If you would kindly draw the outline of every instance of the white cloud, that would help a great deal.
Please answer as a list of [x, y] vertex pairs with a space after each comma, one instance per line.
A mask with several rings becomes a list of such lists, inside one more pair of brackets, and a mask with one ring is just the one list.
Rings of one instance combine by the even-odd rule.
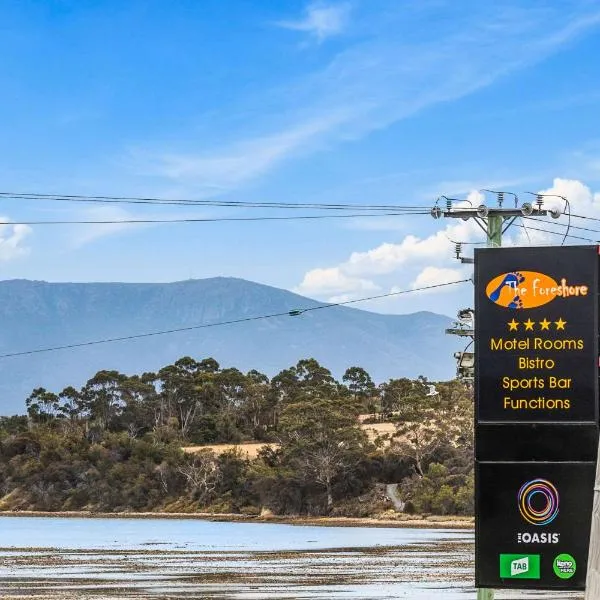
[[[6, 262], [25, 255], [29, 253], [30, 249], [23, 245], [25, 238], [32, 233], [32, 229], [26, 225], [18, 225], [2, 224], [0, 227], [0, 261]], [[4, 223], [9, 222], [8, 218], [0, 216], [0, 221]]]
[[[560, 244], [569, 224], [568, 214], [587, 216], [600, 219], [600, 193], [594, 193], [590, 188], [580, 181], [571, 179], [555, 178], [551, 187], [538, 191], [544, 198], [543, 208], [557, 210], [561, 213], [566, 212], [557, 220], [524, 219], [521, 223], [525, 226], [520, 228], [506, 241], [510, 245], [551, 245]], [[593, 240], [600, 239], [600, 233], [596, 233], [577, 229], [577, 227], [585, 227], [600, 230], [599, 223], [590, 222], [574, 217], [571, 220], [570, 234]], [[565, 238], [564, 243], [586, 244], [585, 239]], [[535, 202], [535, 198], [527, 201]], [[569, 200], [567, 204], [563, 198]]]
[[339, 34], [345, 29], [349, 18], [350, 6], [348, 3], [336, 4], [327, 4], [323, 2], [313, 2], [306, 7], [304, 18], [294, 21], [283, 21], [276, 24], [281, 27], [292, 30], [305, 32], [315, 37], [320, 41]]
[[[344, 294], [344, 299], [349, 299], [348, 293], [374, 291], [381, 289], [376, 284], [367, 279], [352, 277], [342, 272], [341, 268], [333, 267], [331, 268], [321, 268], [312, 270], [306, 273], [301, 283], [294, 291], [301, 294], [320, 297], [334, 295], [338, 299], [340, 294]], [[341, 301], [339, 300], [333, 300], [331, 296], [328, 301]]]
[[[458, 269], [438, 267], [431, 266], [427, 266], [420, 272], [411, 285], [411, 289], [417, 289], [436, 285], [449, 283], [465, 279], [468, 275], [466, 269]], [[448, 291], [443, 288], [437, 288], [425, 291], [422, 293], [441, 292]]]
[[[389, 281], [393, 280], [392, 291], [411, 289], [468, 278], [472, 270], [470, 266], [458, 266], [454, 254], [454, 242], [464, 242], [463, 255], [470, 255], [471, 244], [486, 242], [484, 234], [473, 218], [466, 221], [453, 219], [449, 222], [437, 221], [444, 228], [428, 236], [422, 237], [412, 234], [407, 235], [399, 242], [385, 242], [369, 250], [351, 253], [347, 260], [333, 267], [319, 267], [307, 272], [299, 289], [309, 286], [312, 296], [323, 297], [335, 291], [338, 295], [373, 289], [369, 286], [387, 287]], [[571, 234], [594, 240], [600, 238], [600, 193], [595, 193], [580, 181], [556, 178], [551, 187], [539, 192], [545, 195], [544, 208], [565, 210], [565, 202], [562, 198], [568, 198], [572, 215], [584, 215], [598, 218], [599, 222], [581, 220], [575, 217], [571, 219]], [[559, 245], [569, 222], [566, 214], [556, 221], [549, 218], [522, 221], [527, 228], [513, 227], [503, 241], [504, 245]], [[462, 204], [476, 207], [484, 201], [480, 192], [473, 191], [468, 196], [468, 201]], [[577, 230], [577, 225], [597, 229], [598, 233]], [[566, 243], [583, 244], [585, 240], [567, 238]], [[439, 291], [451, 291], [442, 287]]]
[[408, 235], [399, 243], [386, 242], [369, 251], [352, 253], [349, 258], [341, 267], [345, 273], [354, 276], [385, 275], [399, 270], [408, 264], [424, 264], [443, 261], [452, 255], [453, 242], [467, 242], [481, 238], [481, 231], [473, 220], [456, 222], [448, 225], [443, 229], [425, 238], [421, 238], [412, 234]]
[[332, 296], [327, 298], [326, 302], [335, 304], [340, 303], [346, 303], [355, 300], [364, 296], [364, 294], [359, 292], [355, 292], [353, 293], [349, 293], [337, 295]]
[[[481, 239], [482, 232], [474, 222], [461, 220], [448, 225], [443, 229], [429, 236], [421, 238], [415, 235], [408, 235], [399, 243], [385, 242], [370, 250], [361, 252], [353, 252], [347, 260], [337, 266], [325, 268], [316, 268], [307, 272], [298, 288], [299, 293], [307, 293], [316, 297], [324, 297], [334, 293], [342, 294], [370, 290], [383, 287], [383, 283], [376, 283], [375, 278], [385, 279], [390, 276], [404, 275], [404, 283], [394, 288], [405, 289], [408, 284], [408, 275], [417, 269], [421, 272], [415, 275], [414, 281], [428, 281], [436, 277], [446, 277], [454, 280], [463, 278], [454, 276], [458, 270], [444, 267], [448, 264], [454, 264], [453, 253], [453, 241], [467, 242]], [[433, 271], [427, 268], [436, 265]]]

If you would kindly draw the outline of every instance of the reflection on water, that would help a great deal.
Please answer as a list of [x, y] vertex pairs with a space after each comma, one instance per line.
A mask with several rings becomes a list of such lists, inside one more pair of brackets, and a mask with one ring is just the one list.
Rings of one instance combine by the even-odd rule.
[[[0, 597], [56, 600], [145, 598], [239, 600], [312, 599], [382, 599], [400, 598], [460, 600], [475, 598], [473, 586], [473, 534], [467, 531], [384, 528], [359, 528], [298, 526], [252, 523], [219, 523], [195, 520], [150, 519], [113, 519], [0, 518]], [[497, 595], [497, 599], [522, 598], [566, 599], [568, 595], [519, 595], [512, 592]]]

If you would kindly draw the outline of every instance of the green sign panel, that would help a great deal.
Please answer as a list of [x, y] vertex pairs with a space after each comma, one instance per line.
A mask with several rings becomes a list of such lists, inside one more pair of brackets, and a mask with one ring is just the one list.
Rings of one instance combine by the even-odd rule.
[[500, 569], [499, 574], [501, 579], [540, 579], [540, 554], [500, 554]]

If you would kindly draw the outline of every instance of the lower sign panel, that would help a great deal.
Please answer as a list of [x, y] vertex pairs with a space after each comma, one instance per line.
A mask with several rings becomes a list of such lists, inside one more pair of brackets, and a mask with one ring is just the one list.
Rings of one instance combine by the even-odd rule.
[[595, 473], [595, 464], [591, 462], [548, 463], [544, 462], [497, 463], [476, 463], [476, 586], [484, 588], [508, 588], [582, 590], [585, 584]]

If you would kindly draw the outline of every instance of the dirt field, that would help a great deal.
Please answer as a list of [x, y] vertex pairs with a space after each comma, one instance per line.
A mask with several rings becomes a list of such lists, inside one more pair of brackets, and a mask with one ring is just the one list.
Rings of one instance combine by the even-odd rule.
[[244, 443], [239, 445], [231, 444], [220, 444], [201, 446], [195, 446], [183, 447], [184, 452], [189, 453], [193, 453], [205, 450], [211, 450], [218, 455], [231, 450], [237, 448], [250, 459], [253, 459], [257, 457], [260, 450], [265, 447], [277, 448], [279, 445], [272, 443]]
[[385, 435], [393, 435], [396, 431], [395, 423], [385, 422], [383, 423], [361, 424], [361, 429], [367, 432], [368, 435], [371, 440], [375, 439], [375, 437]]

